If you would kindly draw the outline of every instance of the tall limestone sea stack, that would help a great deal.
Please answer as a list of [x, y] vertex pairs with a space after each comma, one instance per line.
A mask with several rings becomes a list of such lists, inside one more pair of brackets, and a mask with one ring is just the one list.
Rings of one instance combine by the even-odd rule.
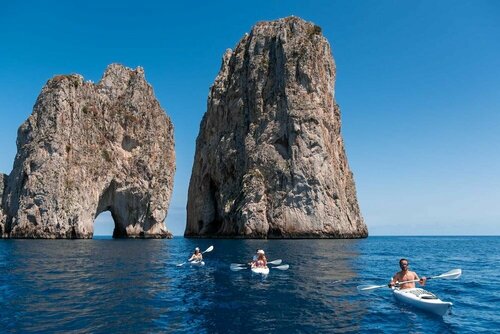
[[257, 23], [249, 34], [244, 36], [234, 50], [228, 50], [224, 55], [221, 69], [209, 94], [207, 111], [202, 121], [196, 144], [196, 153], [189, 188], [185, 237], [277, 238], [358, 238], [367, 236], [368, 232], [359, 209], [353, 176], [348, 165], [340, 130], [340, 110], [334, 99], [335, 67], [330, 48], [319, 27], [295, 17]]
[[133, 70], [115, 64], [108, 67], [99, 83], [85, 82], [80, 75], [70, 75], [56, 76], [47, 82], [37, 100], [32, 114], [18, 130], [17, 146], [18, 150], [13, 170], [6, 181], [3, 197], [3, 222], [0, 226], [3, 238], [92, 238], [94, 220], [103, 211], [110, 211], [115, 223], [113, 237], [148, 238], [163, 238], [171, 236], [164, 223], [172, 191], [175, 168], [175, 159], [172, 123], [161, 107], [154, 95], [152, 87], [146, 82], [142, 68]]

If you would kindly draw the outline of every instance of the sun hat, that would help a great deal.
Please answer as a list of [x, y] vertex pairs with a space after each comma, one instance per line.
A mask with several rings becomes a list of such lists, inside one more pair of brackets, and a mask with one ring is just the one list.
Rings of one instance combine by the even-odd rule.
[[259, 250], [258, 249], [257, 254], [263, 254], [264, 255], [265, 254], [264, 250]]
[[195, 251], [200, 251], [199, 247], [197, 247], [196, 246]]

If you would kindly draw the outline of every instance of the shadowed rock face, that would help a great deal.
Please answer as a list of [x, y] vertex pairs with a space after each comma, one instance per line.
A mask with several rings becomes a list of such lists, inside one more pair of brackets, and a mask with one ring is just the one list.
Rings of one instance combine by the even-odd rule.
[[132, 70], [119, 65], [110, 65], [99, 83], [84, 82], [80, 75], [57, 76], [48, 81], [38, 98], [31, 116], [18, 130], [17, 153], [13, 170], [8, 179], [3, 203], [6, 214], [2, 237], [21, 238], [92, 238], [94, 219], [103, 211], [110, 211], [115, 222], [114, 237], [149, 238], [172, 237], [164, 224], [172, 191], [175, 168], [175, 159], [172, 123], [160, 106], [150, 85], [146, 82], [142, 68]]
[[0, 238], [4, 235], [5, 229], [6, 218], [7, 218], [3, 209], [3, 203], [2, 203], [4, 191], [6, 184], [7, 179], [7, 175], [0, 173]]
[[223, 58], [222, 66], [209, 95], [207, 111], [202, 121], [196, 144], [196, 151], [188, 195], [186, 237], [292, 238], [351, 238], [366, 237], [368, 233], [358, 206], [353, 176], [348, 165], [340, 130], [340, 110], [334, 99], [335, 66], [329, 45], [319, 27], [298, 18], [291, 17], [274, 21], [258, 23], [249, 34], [245, 35], [234, 50], [228, 50]]

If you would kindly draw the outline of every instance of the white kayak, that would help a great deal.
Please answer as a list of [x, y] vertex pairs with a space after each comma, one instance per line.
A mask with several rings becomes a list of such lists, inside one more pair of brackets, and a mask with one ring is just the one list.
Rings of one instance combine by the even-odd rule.
[[251, 271], [256, 274], [267, 275], [269, 274], [269, 268], [267, 267], [255, 267], [251, 268]]
[[435, 295], [430, 292], [420, 288], [401, 289], [394, 288], [393, 293], [394, 297], [399, 301], [420, 309], [426, 311], [431, 312], [440, 316], [445, 315], [451, 308], [453, 304], [450, 302], [445, 302], [441, 300]]
[[191, 261], [190, 264], [196, 266], [204, 266], [205, 264], [205, 262], [203, 261], [198, 261], [194, 260], [196, 261]]

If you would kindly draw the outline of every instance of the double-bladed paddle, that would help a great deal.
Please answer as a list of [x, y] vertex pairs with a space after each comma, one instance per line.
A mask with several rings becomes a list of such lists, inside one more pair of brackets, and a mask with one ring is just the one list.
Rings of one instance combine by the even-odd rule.
[[[275, 260], [267, 262], [267, 264], [278, 265], [279, 265], [283, 262], [282, 261], [281, 259], [276, 259], [278, 260]], [[247, 266], [247, 264], [233, 263], [232, 262], [230, 266], [232, 267]]]
[[[439, 275], [428, 277], [427, 276], [426, 280], [441, 278], [444, 279], [458, 279], [461, 275], [463, 270], [459, 269], [454, 269]], [[380, 288], [387, 287], [389, 285], [385, 284], [383, 285], [363, 285], [357, 286], [357, 290], [360, 291], [368, 291]], [[410, 281], [397, 282], [396, 285], [413, 282], [417, 282], [420, 280], [408, 280]]]
[[[269, 269], [272, 269], [285, 270], [289, 269], [289, 265], [287, 264], [283, 265], [281, 265], [274, 267], [269, 267]], [[248, 269], [252, 268], [251, 267], [233, 266], [232, 267], [231, 265], [230, 270], [235, 271], [243, 270]]]

